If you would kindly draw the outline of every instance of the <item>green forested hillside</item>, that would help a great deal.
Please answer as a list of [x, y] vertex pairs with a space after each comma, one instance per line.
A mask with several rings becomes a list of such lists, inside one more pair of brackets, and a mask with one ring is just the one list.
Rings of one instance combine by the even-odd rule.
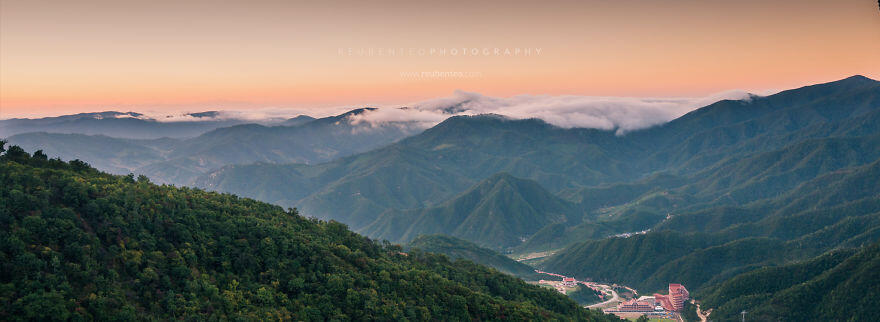
[[464, 259], [472, 261], [479, 264], [491, 267], [503, 272], [514, 275], [527, 280], [535, 280], [542, 277], [535, 273], [534, 268], [525, 264], [520, 263], [508, 257], [486, 248], [480, 247], [473, 243], [453, 237], [444, 235], [422, 235], [412, 240], [407, 246], [408, 248], [446, 255], [454, 259]]
[[[789, 90], [765, 97], [754, 97], [750, 100], [736, 101], [724, 100], [691, 112], [664, 125], [631, 133], [630, 139], [648, 152], [649, 156], [639, 159], [641, 165], [647, 169], [673, 168], [684, 173], [699, 170], [735, 153], [750, 153], [772, 150], [806, 139], [809, 132], [816, 137], [828, 137], [838, 131], [847, 132], [851, 135], [863, 135], [867, 133], [853, 133], [864, 127], [857, 127], [852, 129], [835, 126], [841, 122], [851, 124], [871, 115], [875, 115], [880, 104], [880, 82], [858, 75], [841, 80]], [[870, 133], [877, 133], [877, 123], [864, 124]]]
[[15, 145], [0, 157], [0, 304], [0, 320], [94, 319], [99, 320], [166, 319], [285, 319], [305, 320], [350, 319], [416, 320], [441, 319], [469, 320], [502, 319], [531, 320], [561, 319], [604, 320], [609, 318], [581, 309], [573, 302], [555, 292], [526, 284], [520, 280], [465, 261], [451, 262], [444, 256], [416, 251], [402, 254], [399, 246], [379, 244], [351, 232], [343, 224], [306, 219], [291, 210], [226, 194], [151, 184], [146, 177], [115, 176], [99, 172], [79, 161], [67, 163], [36, 153], [32, 157]]
[[[659, 227], [664, 230], [626, 238], [614, 238], [576, 243], [543, 262], [547, 270], [578, 276], [629, 282], [638, 288], [657, 289], [672, 280], [686, 283], [693, 291], [758, 266], [783, 264], [788, 261], [807, 258], [834, 248], [845, 247], [856, 247], [880, 240], [880, 188], [877, 184], [879, 162], [828, 174], [806, 182], [790, 193], [739, 208], [708, 208], [692, 213], [672, 217]], [[697, 236], [712, 236], [708, 239], [693, 239]], [[643, 258], [649, 258], [654, 262], [644, 262]], [[697, 233], [692, 231], [709, 231]]]
[[657, 285], [644, 283], [660, 268], [668, 263], [691, 254], [694, 250], [707, 248], [725, 242], [714, 236], [706, 234], [684, 234], [667, 231], [656, 233], [651, 233], [624, 238], [612, 238], [593, 240], [575, 244], [559, 252], [540, 265], [548, 270], [583, 279], [589, 278], [600, 281], [609, 281], [632, 286], [644, 292], [650, 292], [663, 288], [663, 280]]
[[[878, 184], [880, 160], [866, 164], [830, 171], [817, 177], [807, 176], [792, 189], [771, 190], [776, 192], [758, 201], [737, 206], [711, 200], [696, 210], [675, 214], [652, 228], [661, 231], [625, 238], [616, 238], [576, 243], [546, 260], [543, 265], [549, 270], [577, 276], [623, 281], [639, 288], [654, 290], [673, 280], [687, 285], [693, 290], [699, 290], [742, 272], [766, 265], [780, 265], [789, 261], [808, 258], [834, 248], [857, 247], [880, 240], [880, 188]], [[816, 149], [813, 156], [803, 159], [802, 165], [812, 164], [812, 160], [840, 160], [842, 154]], [[709, 240], [694, 240], [695, 236], [712, 236]], [[655, 261], [645, 263], [644, 257]], [[871, 160], [867, 158], [857, 164]]]
[[383, 213], [373, 223], [358, 231], [366, 235], [388, 240], [406, 242], [422, 234], [445, 234], [468, 240], [492, 249], [502, 249], [520, 244], [522, 239], [533, 234], [542, 227], [551, 223], [568, 222], [579, 222], [581, 218], [573, 205], [549, 193], [534, 181], [515, 178], [509, 174], [501, 173], [488, 178], [455, 198], [432, 208], [402, 211], [390, 210]]
[[702, 296], [704, 308], [715, 308], [710, 317], [717, 321], [733, 321], [738, 319], [742, 310], [748, 311], [748, 318], [752, 320], [771, 320], [794, 321], [819, 320], [830, 321], [873, 321], [880, 313], [880, 309], [874, 304], [880, 293], [880, 243], [860, 248], [834, 251], [803, 262], [780, 266], [763, 268], [736, 276], [718, 285]]
[[[824, 124], [812, 118], [809, 125], [786, 131], [782, 140], [770, 140], [772, 149], [748, 153], [741, 150], [758, 142], [753, 140], [745, 141], [714, 163], [698, 171], [678, 171], [675, 185], [652, 185], [655, 190], [643, 188], [649, 179], [633, 185], [627, 191], [646, 192], [624, 203], [592, 211], [597, 216], [621, 217], [634, 208], [667, 215], [643, 226], [657, 232], [625, 239], [617, 238], [598, 241], [587, 241], [574, 244], [543, 262], [546, 269], [572, 275], [622, 281], [651, 292], [672, 281], [683, 283], [693, 290], [704, 290], [738, 274], [764, 266], [783, 265], [792, 261], [803, 260], [835, 248], [859, 247], [880, 240], [880, 180], [879, 123], [875, 117], [880, 104], [877, 100], [876, 82], [848, 79], [853, 87], [834, 88], [827, 85], [819, 90], [835, 92], [831, 97], [820, 97], [816, 102], [802, 107], [804, 114], [836, 117], [858, 113], [859, 117], [839, 119]], [[569, 228], [567, 234], [536, 234], [546, 246], [598, 226], [598, 222]], [[686, 240], [659, 239], [660, 236], [688, 236], [710, 233], [714, 240], [711, 244], [695, 245]], [[657, 251], [658, 262], [644, 263], [640, 252], [627, 252], [627, 248]], [[771, 102], [781, 98], [770, 96], [764, 110], [753, 113], [778, 116], [787, 108], [772, 108]], [[645, 206], [645, 196], [657, 195], [660, 190], [670, 202]], [[839, 98], [867, 88], [864, 102]], [[725, 149], [723, 140], [718, 146], [700, 148], [701, 154], [711, 154], [713, 149]], [[643, 270], [612, 271], [610, 267], [629, 267], [629, 262]], [[763, 116], [746, 122], [771, 121], [769, 117]], [[690, 247], [687, 253], [675, 252], [676, 247]], [[655, 240], [648, 245], [639, 242], [649, 238]], [[790, 91], [783, 96], [798, 100]], [[619, 265], [584, 264], [584, 263], [618, 263]], [[769, 138], [766, 131], [758, 136]], [[553, 239], [544, 236], [561, 236]]]

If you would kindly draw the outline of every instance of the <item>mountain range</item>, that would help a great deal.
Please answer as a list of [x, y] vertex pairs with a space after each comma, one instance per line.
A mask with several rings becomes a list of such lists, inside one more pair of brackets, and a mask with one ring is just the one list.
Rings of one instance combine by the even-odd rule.
[[225, 127], [249, 122], [243, 119], [220, 119], [216, 118], [219, 112], [213, 111], [183, 114], [186, 120], [178, 121], [168, 121], [158, 120], [137, 112], [128, 112], [106, 111], [107, 112], [83, 113], [53, 117], [47, 117], [35, 119], [19, 118], [0, 120], [0, 137], [8, 137], [23, 133], [39, 132], [96, 135], [101, 135], [119, 138], [140, 139], [175, 138], [193, 137], [216, 128]]
[[[197, 186], [245, 195], [287, 206], [295, 206], [317, 217], [340, 220], [358, 230], [367, 227], [378, 235], [384, 234], [377, 219], [405, 212], [414, 218], [450, 205], [457, 196], [480, 185], [481, 181], [501, 172], [516, 177], [535, 181], [548, 191], [574, 203], [579, 212], [569, 216], [584, 219], [567, 222], [565, 230], [579, 232], [594, 231], [591, 236], [647, 229], [663, 221], [672, 210], [693, 209], [724, 202], [721, 198], [736, 193], [752, 193], [751, 200], [789, 189], [822, 173], [872, 160], [871, 149], [860, 149], [857, 144], [872, 145], [871, 135], [877, 135], [880, 100], [879, 83], [859, 75], [839, 81], [800, 88], [765, 97], [754, 97], [747, 101], [721, 101], [697, 110], [664, 125], [620, 136], [611, 131], [557, 128], [537, 119], [515, 120], [493, 115], [453, 117], [424, 132], [383, 148], [317, 165], [232, 165], [203, 176], [195, 181]], [[817, 163], [827, 163], [772, 175], [758, 172], [742, 173], [738, 192], [726, 186], [734, 168], [746, 169], [755, 157], [771, 161], [775, 153], [788, 153], [791, 160], [818, 145], [826, 145], [826, 153], [811, 155]], [[822, 161], [828, 158], [838, 158], [834, 150], [848, 145], [856, 150], [852, 160]], [[607, 192], [621, 189], [630, 190], [628, 195]], [[601, 194], [610, 198], [595, 199], [585, 195]], [[544, 236], [550, 242], [565, 242]], [[524, 237], [507, 235], [506, 240]], [[853, 138], [837, 142], [832, 138]], [[546, 225], [559, 223], [551, 219]]]
[[[206, 130], [191, 138], [175, 138], [135, 139], [111, 137], [103, 134], [87, 135], [93, 131], [85, 130], [73, 134], [34, 132], [12, 135], [7, 140], [30, 151], [41, 150], [66, 160], [78, 159], [87, 161], [101, 170], [119, 174], [133, 173], [146, 175], [158, 182], [182, 185], [189, 184], [198, 176], [230, 164], [271, 163], [318, 163], [378, 147], [395, 141], [421, 130], [411, 124], [401, 123], [378, 125], [357, 122], [353, 117], [371, 109], [357, 109], [340, 115], [317, 119], [306, 116], [301, 116], [283, 121], [278, 125], [270, 126], [240, 121], [227, 121], [225, 126], [213, 121], [195, 122], [151, 122], [129, 118], [113, 118], [93, 119], [81, 116], [69, 122], [88, 122], [102, 124], [101, 128], [113, 126], [102, 122], [147, 122], [152, 126], [144, 130], [153, 133], [169, 133], [164, 127], [188, 127], [189, 131]], [[100, 114], [117, 115], [109, 112]]]
[[[877, 286], [879, 279], [869, 273], [880, 231], [880, 83], [858, 75], [844, 79], [741, 100], [724, 100], [702, 107], [668, 123], [623, 134], [613, 130], [556, 127], [538, 119], [514, 119], [499, 115], [454, 116], [426, 130], [393, 124], [377, 125], [354, 122], [349, 114], [286, 126], [239, 125], [215, 129], [191, 139], [136, 140], [75, 134], [21, 134], [9, 138], [32, 150], [57, 144], [56, 150], [83, 145], [75, 150], [87, 161], [112, 171], [143, 173], [157, 181], [177, 183], [249, 197], [285, 207], [295, 207], [308, 216], [341, 222], [368, 237], [421, 247], [491, 266], [508, 266], [479, 259], [494, 253], [553, 253], [536, 264], [541, 269], [574, 277], [629, 285], [646, 294], [664, 289], [669, 282], [683, 283], [721, 317], [733, 317], [735, 310], [756, 310], [767, 317], [784, 316], [797, 320], [792, 304], [828, 291], [830, 304], [854, 298], [835, 294], [836, 284]], [[761, 280], [791, 270], [808, 271], [759, 294], [737, 289], [731, 282]], [[824, 305], [810, 313], [833, 320], [848, 316]], [[370, 127], [372, 137], [351, 129]]]
[[[806, 261], [837, 249], [861, 249], [880, 239], [878, 220], [880, 143], [880, 82], [857, 76], [839, 81], [800, 88], [744, 101], [719, 101], [663, 125], [622, 135], [600, 130], [555, 128], [539, 120], [513, 120], [498, 116], [454, 117], [431, 129], [384, 148], [315, 166], [293, 165], [229, 166], [196, 181], [202, 187], [234, 192], [300, 208], [316, 216], [344, 221], [366, 235], [405, 243], [421, 234], [445, 233], [498, 250], [521, 252], [560, 250], [539, 264], [542, 269], [580, 278], [622, 283], [646, 292], [659, 291], [672, 281], [683, 283], [700, 295], [721, 286], [724, 282], [763, 267]], [[271, 172], [284, 178], [266, 185], [275, 189], [271, 192], [253, 188], [249, 178], [265, 178]], [[544, 189], [531, 189], [519, 182], [531, 182]]]

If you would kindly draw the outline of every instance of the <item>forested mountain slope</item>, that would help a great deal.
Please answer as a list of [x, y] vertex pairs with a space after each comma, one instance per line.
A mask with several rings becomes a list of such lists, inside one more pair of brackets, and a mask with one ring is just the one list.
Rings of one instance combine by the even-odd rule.
[[581, 219], [573, 204], [552, 195], [535, 182], [530, 180], [519, 179], [505, 173], [501, 173], [486, 179], [455, 198], [432, 208], [413, 210], [390, 210], [383, 213], [372, 223], [358, 231], [366, 235], [397, 242], [407, 242], [420, 235], [427, 234], [444, 234], [462, 238], [492, 249], [501, 249], [521, 244], [521, 239], [531, 235], [547, 224], [559, 222], [575, 222]]
[[747, 310], [749, 319], [758, 320], [774, 320], [797, 321], [813, 320], [836, 321], [867, 321], [876, 319], [880, 310], [874, 303], [880, 295], [880, 244], [875, 243], [858, 249], [850, 249], [831, 252], [803, 262], [774, 267], [761, 268], [729, 279], [704, 296], [703, 307], [714, 308], [711, 316], [714, 321], [733, 321], [739, 319], [741, 311]]
[[465, 259], [483, 265], [494, 268], [502, 272], [517, 276], [527, 280], [536, 280], [547, 275], [542, 276], [535, 273], [534, 268], [525, 264], [516, 261], [508, 257], [498, 253], [490, 249], [484, 248], [468, 241], [445, 235], [421, 235], [412, 240], [407, 246], [407, 248], [446, 255], [453, 259]]
[[444, 256], [421, 252], [401, 253], [398, 246], [378, 244], [347, 230], [343, 224], [305, 219], [292, 210], [230, 195], [150, 183], [146, 177], [114, 176], [96, 170], [79, 161], [67, 163], [36, 153], [32, 157], [15, 145], [0, 157], [0, 290], [0, 320], [90, 319], [103, 320], [164, 319], [283, 319], [302, 320], [427, 319], [608, 320], [613, 318], [587, 311], [557, 293], [465, 261], [451, 262]]
[[[672, 278], [686, 284], [694, 290], [757, 266], [783, 264], [792, 260], [804, 259], [834, 248], [857, 247], [880, 240], [880, 171], [880, 159], [869, 164], [828, 173], [802, 183], [794, 189], [762, 201], [732, 208], [726, 206], [702, 209], [695, 212], [674, 216], [651, 228], [658, 231], [626, 238], [614, 238], [576, 243], [548, 259], [542, 264], [549, 270], [577, 276], [628, 282], [637, 287], [652, 290], [659, 289]], [[642, 262], [640, 258], [649, 258], [654, 262]], [[621, 265], [605, 265], [617, 262]]]
[[[629, 155], [633, 153], [611, 132], [586, 129], [559, 129], [539, 120], [513, 120], [493, 115], [453, 117], [422, 133], [387, 147], [320, 165], [263, 166], [259, 165], [226, 167], [202, 177], [196, 183], [201, 187], [238, 193], [285, 205], [296, 205], [322, 217], [339, 219], [357, 228], [375, 221], [378, 215], [389, 209], [404, 209], [430, 207], [447, 200], [470, 188], [482, 180], [500, 172], [505, 172], [519, 178], [534, 180], [551, 192], [585, 183], [597, 183], [620, 180], [634, 175], [614, 155]], [[264, 178], [273, 175], [289, 178], [271, 189], [250, 189], [259, 184], [253, 178]]]

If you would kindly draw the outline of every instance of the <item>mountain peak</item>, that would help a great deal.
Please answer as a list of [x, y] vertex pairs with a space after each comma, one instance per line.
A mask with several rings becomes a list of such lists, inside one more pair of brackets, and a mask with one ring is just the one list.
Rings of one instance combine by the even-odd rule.
[[282, 125], [287, 126], [294, 126], [303, 124], [316, 120], [315, 118], [307, 115], [301, 115], [285, 120], [282, 124]]
[[484, 129], [488, 127], [506, 126], [511, 124], [535, 126], [541, 127], [550, 125], [544, 121], [536, 118], [522, 119], [517, 119], [498, 114], [490, 113], [492, 114], [464, 115], [453, 116], [448, 118], [430, 130], [441, 129], [455, 129], [463, 127], [472, 127]]
[[875, 80], [862, 75], [854, 75], [841, 80], [842, 81], [851, 81], [870, 82], [878, 82]]
[[805, 88], [822, 87], [826, 86], [845, 87], [859, 87], [869, 85], [876, 85], [880, 84], [880, 82], [877, 81], [862, 75], [855, 75], [839, 80], [826, 83], [822, 83], [805, 87]]
[[[190, 116], [196, 118], [214, 118], [219, 116], [221, 112], [217, 111], [203, 111], [205, 112], [188, 113], [184, 115]], [[172, 116], [165, 116], [169, 118]]]
[[364, 112], [377, 110], [377, 108], [367, 107], [363, 107], [365, 108], [358, 108], [339, 115], [340, 118], [344, 118], [350, 116], [359, 115], [364, 113]]
[[527, 182], [527, 180], [514, 177], [514, 176], [506, 172], [500, 172], [495, 174], [494, 174], [483, 181], [483, 185], [494, 185], [500, 182], [504, 182], [508, 183], [515, 184], [522, 182]]

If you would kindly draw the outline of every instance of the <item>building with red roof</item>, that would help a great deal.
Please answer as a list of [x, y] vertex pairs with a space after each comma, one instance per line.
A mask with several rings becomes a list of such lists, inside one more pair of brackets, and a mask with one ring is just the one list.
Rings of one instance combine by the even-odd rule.
[[658, 294], [654, 294], [655, 300], [667, 311], [682, 311], [684, 304], [689, 298], [689, 293], [683, 285], [679, 284], [669, 284], [668, 289], [670, 294], [666, 295]]
[[627, 301], [623, 302], [618, 305], [618, 312], [654, 312], [654, 301], [650, 300], [640, 300], [632, 299]]

